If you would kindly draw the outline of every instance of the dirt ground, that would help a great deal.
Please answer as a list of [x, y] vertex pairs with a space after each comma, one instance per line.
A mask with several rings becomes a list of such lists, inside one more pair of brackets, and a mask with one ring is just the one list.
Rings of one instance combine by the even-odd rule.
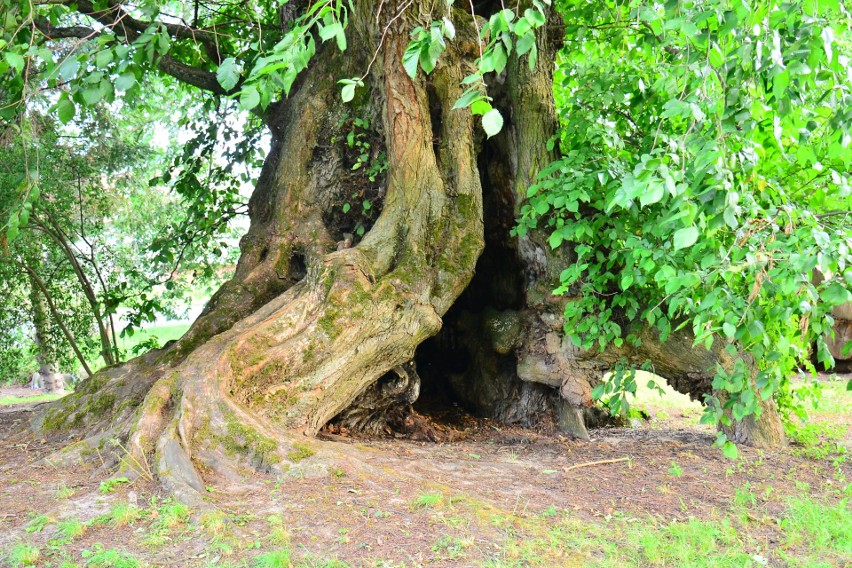
[[[464, 416], [448, 421], [436, 417], [435, 427], [457, 439], [449, 444], [395, 439], [363, 440], [331, 435], [310, 444], [338, 444], [342, 460], [281, 479], [247, 470], [240, 480], [205, 478], [212, 512], [192, 512], [166, 527], [167, 498], [155, 483], [141, 479], [106, 492], [100, 483], [109, 477], [96, 458], [71, 468], [59, 469], [41, 459], [60, 447], [63, 442], [34, 438], [9, 443], [11, 433], [29, 418], [33, 405], [0, 406], [0, 552], [24, 541], [42, 549], [37, 566], [97, 565], [84, 560], [100, 549], [119, 549], [153, 566], [207, 566], [250, 565], [260, 552], [276, 547], [290, 551], [294, 559], [311, 566], [572, 566], [607, 562], [603, 552], [555, 543], [551, 517], [585, 526], [603, 526], [612, 520], [671, 523], [718, 519], [744, 494], [758, 506], [766, 527], [757, 524], [751, 534], [772, 565], [785, 565], [782, 554], [773, 554], [780, 538], [772, 520], [780, 517], [785, 497], [807, 490], [810, 495], [836, 501], [839, 478], [850, 476], [850, 464], [808, 459], [792, 449], [769, 451], [741, 448], [739, 460], [727, 460], [713, 444], [713, 430], [697, 423], [697, 410], [680, 405], [648, 410], [652, 418], [629, 427], [594, 430], [590, 442]], [[69, 518], [92, 523], [81, 536], [62, 542], [57, 524]], [[127, 525], [109, 515], [120, 502], [135, 505], [143, 512]], [[852, 424], [852, 413], [841, 408], [830, 420]], [[533, 553], [524, 552], [524, 544], [543, 542]], [[830, 560], [828, 565], [849, 565], [843, 558]], [[847, 428], [844, 443], [852, 442]]]

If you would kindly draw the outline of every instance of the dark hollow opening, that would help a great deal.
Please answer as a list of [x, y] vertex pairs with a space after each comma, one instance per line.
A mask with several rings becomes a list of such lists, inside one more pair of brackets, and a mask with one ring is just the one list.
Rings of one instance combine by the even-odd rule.
[[501, 156], [496, 146], [487, 141], [478, 158], [483, 194], [485, 248], [478, 261], [472, 281], [444, 317], [442, 330], [419, 347], [414, 358], [422, 381], [420, 397], [415, 404], [415, 411], [435, 417], [463, 410], [482, 417], [496, 417], [500, 398], [512, 396], [505, 390], [516, 381], [516, 358], [513, 353], [501, 354], [493, 350], [484, 321], [495, 314], [517, 312], [524, 307], [525, 275], [510, 230], [514, 224], [513, 211], [512, 179], [508, 161]]
[[288, 275], [291, 280], [298, 282], [305, 278], [307, 274], [307, 266], [305, 257], [302, 251], [295, 251], [291, 256], [288, 268]]
[[261, 263], [265, 261], [268, 256], [270, 250], [268, 246], [264, 246], [262, 250], [260, 252], [258, 258], [258, 263]]
[[441, 139], [443, 130], [442, 121], [442, 104], [434, 87], [431, 83], [427, 85], [427, 93], [429, 106], [432, 137], [432, 144], [434, 154], [439, 167], [441, 163]]

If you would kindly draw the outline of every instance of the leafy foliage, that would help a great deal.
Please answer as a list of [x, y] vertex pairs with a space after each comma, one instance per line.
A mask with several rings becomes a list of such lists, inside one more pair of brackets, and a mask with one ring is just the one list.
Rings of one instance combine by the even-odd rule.
[[[560, 7], [566, 18], [566, 44], [559, 58], [555, 89], [562, 129], [558, 142], [563, 155], [541, 173], [540, 182], [530, 188], [517, 231], [521, 235], [536, 227], [547, 230], [551, 247], [569, 246], [576, 256], [562, 274], [558, 292], [576, 298], [567, 304], [565, 329], [575, 344], [587, 349], [640, 343], [638, 328], [652, 325], [663, 341], [680, 328], [691, 328], [697, 346], [723, 345], [734, 363], [716, 368], [713, 388], [726, 393], [727, 400], [707, 399], [707, 421], [727, 423], [759, 412], [759, 400], [773, 396], [790, 403], [788, 376], [799, 365], [807, 366], [811, 345], [816, 344], [819, 361], [832, 362], [822, 337], [832, 328], [831, 308], [852, 299], [852, 193], [847, 172], [852, 158], [852, 76], [850, 72], [848, 18], [835, 4], [765, 1], [757, 3], [707, 0], [658, 4], [635, 2], [564, 2]], [[813, 278], [816, 270], [828, 277], [818, 286]]]

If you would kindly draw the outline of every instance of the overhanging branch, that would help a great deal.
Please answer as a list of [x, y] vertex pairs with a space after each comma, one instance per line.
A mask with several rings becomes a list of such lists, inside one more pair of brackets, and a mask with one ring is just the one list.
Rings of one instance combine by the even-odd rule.
[[[78, 0], [75, 4], [78, 12], [92, 18], [129, 42], [136, 40], [152, 25], [162, 26], [174, 39], [187, 39], [198, 42], [205, 46], [209, 58], [218, 65], [219, 61], [218, 50], [215, 46], [215, 37], [210, 33], [179, 25], [159, 22], [143, 22], [132, 17], [123, 9], [117, 5], [105, 10], [96, 10], [90, 0]], [[157, 64], [159, 70], [186, 84], [220, 95], [231, 94], [220, 86], [214, 73], [182, 62], [167, 54], [161, 56]], [[91, 39], [103, 33], [93, 28], [84, 26], [56, 27], [44, 20], [37, 20], [34, 26], [48, 39], [65, 39], [70, 38]], [[55, 3], [70, 4], [67, 0], [60, 1], [48, 0], [40, 3]]]

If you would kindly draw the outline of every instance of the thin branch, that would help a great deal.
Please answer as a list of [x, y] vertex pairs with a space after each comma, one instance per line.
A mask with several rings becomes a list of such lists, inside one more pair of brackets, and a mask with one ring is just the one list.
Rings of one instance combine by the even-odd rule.
[[820, 219], [836, 216], [845, 215], [852, 215], [852, 211], [846, 210], [836, 210], [818, 214], [814, 214], [815, 218]]
[[577, 464], [564, 468], [563, 467], [563, 471], [566, 472], [576, 469], [593, 466], [600, 465], [616, 463], [625, 462], [630, 462], [629, 456], [624, 458], [614, 459], [595, 461]]

